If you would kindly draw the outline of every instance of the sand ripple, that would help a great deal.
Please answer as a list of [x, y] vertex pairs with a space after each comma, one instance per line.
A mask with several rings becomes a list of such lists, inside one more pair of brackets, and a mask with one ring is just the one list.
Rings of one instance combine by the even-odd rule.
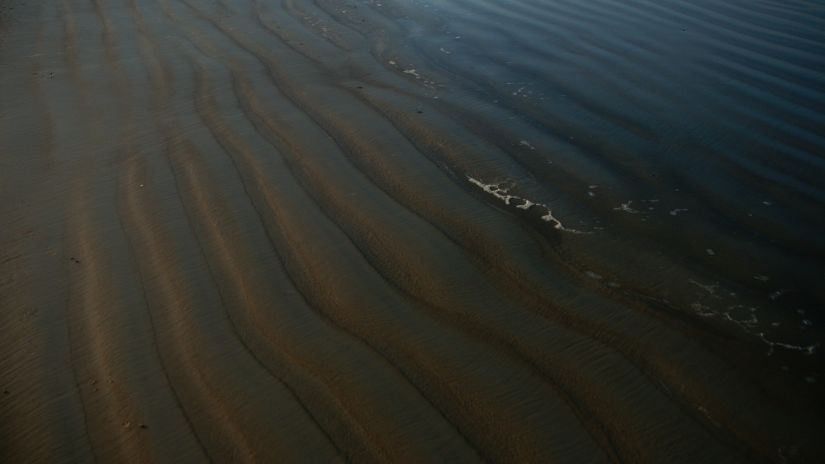
[[645, 0], [109, 0], [12, 1], [0, 6], [0, 438], [3, 462], [479, 462], [821, 462], [825, 457], [822, 394], [825, 212], [825, 11], [813, 2]]

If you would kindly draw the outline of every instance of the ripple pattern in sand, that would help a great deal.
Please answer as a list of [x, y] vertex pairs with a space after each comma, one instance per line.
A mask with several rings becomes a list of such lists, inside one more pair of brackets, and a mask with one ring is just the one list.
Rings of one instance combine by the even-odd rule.
[[0, 9], [0, 455], [8, 462], [687, 462], [817, 462], [823, 459], [823, 304], [825, 176], [825, 10], [811, 2], [688, 0], [91, 0], [10, 1]]

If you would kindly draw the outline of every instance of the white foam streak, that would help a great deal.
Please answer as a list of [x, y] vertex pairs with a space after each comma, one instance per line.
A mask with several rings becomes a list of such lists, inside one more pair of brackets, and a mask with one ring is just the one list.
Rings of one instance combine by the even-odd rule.
[[529, 200], [509, 193], [509, 188], [502, 186], [506, 182], [487, 184], [473, 177], [467, 176], [469, 182], [479, 187], [485, 192], [494, 196], [509, 206], [514, 206], [519, 209], [527, 210], [533, 207], [541, 208], [547, 211], [541, 217], [542, 220], [551, 224], [556, 229], [571, 233], [581, 234], [585, 232], [565, 227], [559, 219], [554, 216], [551, 210], [547, 205]]

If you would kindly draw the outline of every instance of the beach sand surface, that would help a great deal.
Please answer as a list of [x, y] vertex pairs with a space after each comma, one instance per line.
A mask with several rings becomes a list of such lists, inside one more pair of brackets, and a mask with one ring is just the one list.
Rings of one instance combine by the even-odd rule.
[[820, 2], [762, 0], [0, 0], [0, 462], [27, 462], [387, 462], [640, 463], [825, 462], [825, 286], [825, 9]]

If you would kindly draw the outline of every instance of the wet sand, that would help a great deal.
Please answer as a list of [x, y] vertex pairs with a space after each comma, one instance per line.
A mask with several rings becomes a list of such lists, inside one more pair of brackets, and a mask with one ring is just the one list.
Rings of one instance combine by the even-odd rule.
[[822, 462], [825, 458], [825, 329], [825, 183], [825, 9], [815, 2], [687, 0], [457, 0], [449, 1], [217, 0], [3, 0], [0, 6], [0, 436], [2, 462], [610, 462], [637, 463]]

